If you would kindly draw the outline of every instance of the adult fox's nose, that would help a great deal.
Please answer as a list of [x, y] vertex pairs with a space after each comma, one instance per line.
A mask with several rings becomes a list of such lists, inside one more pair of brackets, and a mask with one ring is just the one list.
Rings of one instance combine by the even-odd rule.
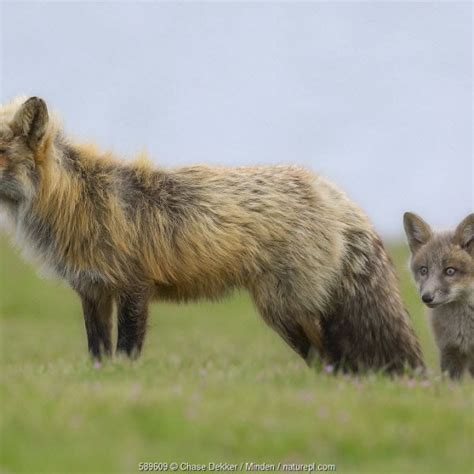
[[424, 293], [422, 296], [422, 301], [429, 304], [429, 303], [433, 302], [434, 298], [432, 294], [430, 293]]

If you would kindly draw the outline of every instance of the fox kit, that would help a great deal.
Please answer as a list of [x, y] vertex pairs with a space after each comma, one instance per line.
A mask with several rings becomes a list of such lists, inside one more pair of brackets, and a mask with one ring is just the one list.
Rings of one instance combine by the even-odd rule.
[[434, 335], [441, 354], [441, 369], [453, 378], [459, 378], [467, 368], [474, 377], [474, 213], [467, 216], [453, 232], [433, 233], [428, 224], [415, 214], [407, 213], [404, 216], [404, 225], [412, 255], [411, 266], [422, 300], [429, 308]]
[[68, 282], [82, 300], [89, 350], [94, 358], [112, 354], [111, 337], [112, 303], [117, 304], [118, 334], [117, 350], [131, 356], [139, 355], [144, 340], [149, 301], [159, 299], [181, 302], [205, 298], [216, 299], [238, 286], [248, 289], [262, 318], [307, 362], [317, 355], [325, 362], [348, 370], [369, 369], [400, 371], [406, 366], [423, 367], [419, 345], [401, 301], [396, 276], [381, 242], [363, 212], [332, 184], [300, 168], [285, 166], [237, 168], [212, 167], [203, 165], [168, 169], [155, 167], [145, 160], [133, 163], [122, 162], [89, 146], [79, 145], [66, 138], [56, 116], [49, 114], [45, 102], [38, 98], [14, 101], [0, 109], [0, 202], [13, 225], [17, 242], [42, 264]]

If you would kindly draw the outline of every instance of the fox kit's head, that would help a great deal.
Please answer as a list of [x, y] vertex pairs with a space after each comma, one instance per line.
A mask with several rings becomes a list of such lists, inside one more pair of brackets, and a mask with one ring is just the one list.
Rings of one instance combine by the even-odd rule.
[[434, 233], [426, 222], [415, 214], [407, 212], [404, 216], [404, 226], [411, 252], [411, 268], [423, 302], [431, 308], [448, 303], [459, 302], [472, 302], [474, 298], [474, 213], [467, 216], [453, 232]]
[[0, 107], [0, 208], [14, 208], [34, 194], [38, 180], [40, 163], [44, 160], [51, 138], [51, 131], [50, 122], [46, 105], [42, 99], [35, 97], [27, 99], [19, 98], [6, 105]]

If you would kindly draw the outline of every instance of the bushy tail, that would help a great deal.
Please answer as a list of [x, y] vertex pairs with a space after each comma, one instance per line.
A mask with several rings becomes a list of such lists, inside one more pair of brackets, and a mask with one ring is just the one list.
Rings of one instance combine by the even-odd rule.
[[[325, 352], [336, 366], [354, 371], [370, 369], [401, 373], [407, 368], [423, 370], [424, 365], [421, 347], [411, 325], [410, 318], [402, 302], [397, 278], [393, 266], [380, 241], [376, 236], [364, 236], [358, 235], [356, 239], [348, 239], [349, 248], [343, 279], [334, 292], [334, 304], [328, 314], [323, 315], [322, 324], [323, 338], [325, 342]], [[365, 239], [369, 239], [370, 245], [363, 245]], [[351, 241], [358, 244], [351, 246]]]

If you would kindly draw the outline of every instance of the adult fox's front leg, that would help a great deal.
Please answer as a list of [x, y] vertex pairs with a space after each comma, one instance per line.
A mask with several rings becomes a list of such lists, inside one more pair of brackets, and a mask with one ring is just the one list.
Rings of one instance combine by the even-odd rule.
[[117, 353], [123, 353], [132, 358], [138, 357], [141, 351], [147, 327], [149, 295], [145, 292], [139, 291], [121, 294], [117, 299], [118, 327]]
[[110, 293], [97, 291], [87, 293], [81, 292], [80, 293], [87, 336], [89, 352], [94, 359], [99, 360], [103, 354], [109, 357], [112, 355], [112, 297]]

